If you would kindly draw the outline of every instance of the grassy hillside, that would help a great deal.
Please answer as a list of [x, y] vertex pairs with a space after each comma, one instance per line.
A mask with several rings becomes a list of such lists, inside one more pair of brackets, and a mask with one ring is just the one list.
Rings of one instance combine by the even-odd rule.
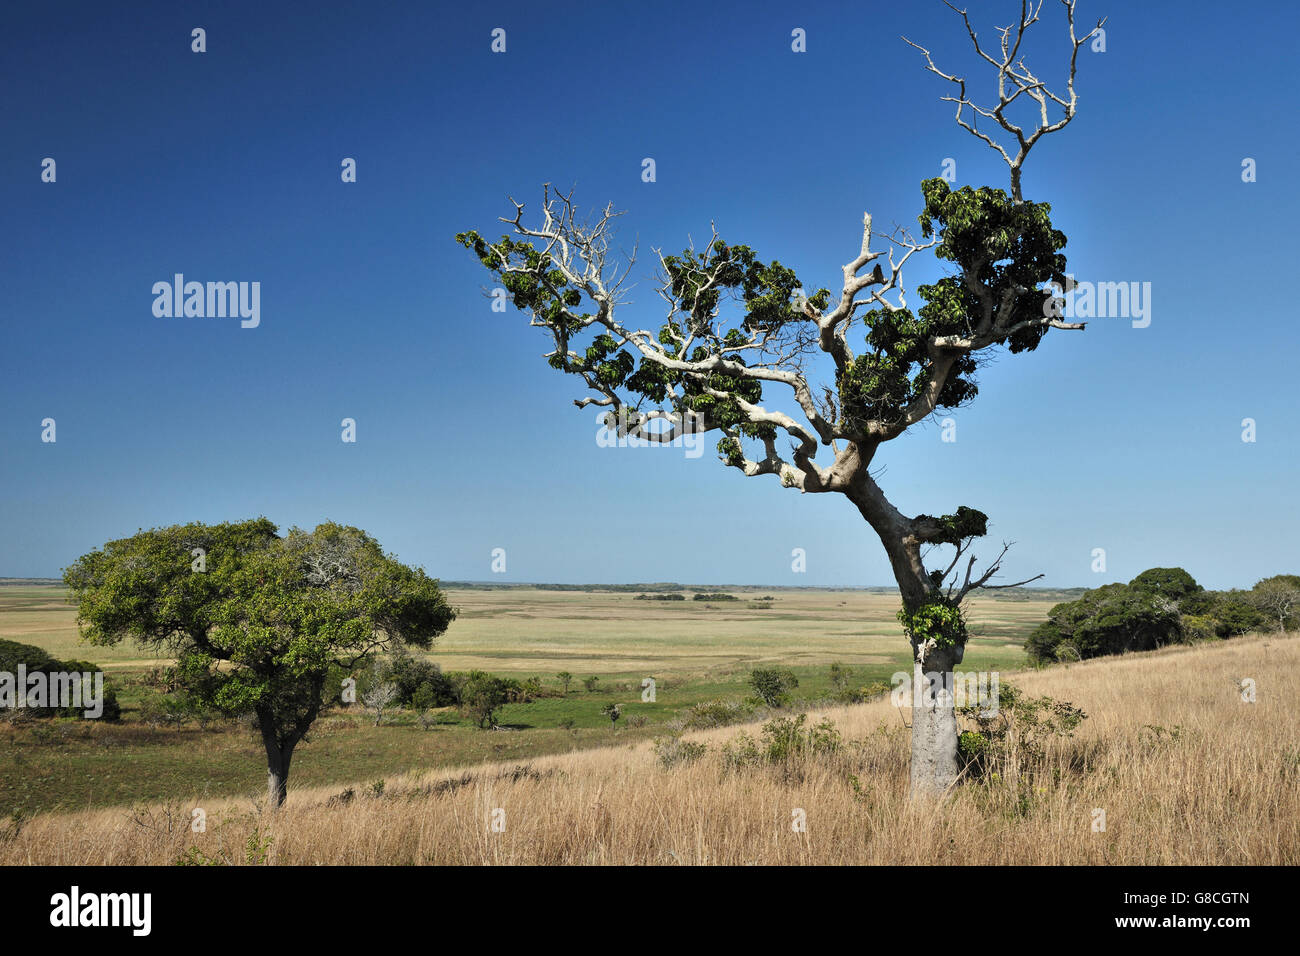
[[[148, 806], [40, 815], [0, 837], [0, 863], [165, 864], [181, 860], [271, 864], [363, 863], [931, 864], [935, 861], [996, 864], [1296, 864], [1300, 859], [1300, 728], [1292, 689], [1300, 678], [1300, 640], [1272, 636], [1169, 649], [1018, 674], [1013, 680], [1025, 691], [1073, 702], [1090, 714], [1072, 737], [1050, 740], [1041, 763], [1013, 757], [999, 776], [967, 785], [941, 807], [907, 803], [907, 737], [900, 714], [887, 700], [819, 712], [842, 736], [839, 748], [774, 764], [727, 769], [722, 747], [756, 727], [729, 727], [685, 736], [707, 748], [696, 761], [664, 768], [647, 742], [383, 779], [382, 787], [359, 775], [354, 785], [294, 789], [282, 814], [271, 817], [249, 801], [196, 796]], [[207, 832], [192, 833], [188, 824], [194, 806], [207, 812]], [[1257, 702], [1244, 703], [1238, 685], [1246, 677], [1257, 683]], [[790, 827], [796, 809], [806, 814], [806, 833]], [[1106, 813], [1105, 831], [1093, 830], [1098, 809]], [[491, 820], [505, 820], [504, 832], [493, 832]]]

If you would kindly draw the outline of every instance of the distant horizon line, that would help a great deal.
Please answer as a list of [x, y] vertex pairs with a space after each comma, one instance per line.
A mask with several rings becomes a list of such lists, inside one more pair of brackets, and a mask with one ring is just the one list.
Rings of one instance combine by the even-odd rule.
[[[897, 584], [875, 585], [849, 585], [706, 583], [683, 583], [671, 581], [614, 583], [583, 582], [579, 583], [523, 581], [463, 580], [437, 579], [443, 588], [467, 587], [472, 588], [533, 588], [547, 590], [589, 589], [629, 591], [731, 589], [866, 591], [898, 591]], [[37, 576], [0, 576], [0, 585], [28, 583], [39, 584], [64, 584], [62, 578]], [[1000, 590], [1031, 590], [1054, 591], [1089, 590], [1086, 586], [1021, 585], [1014, 588], [1005, 588]]]

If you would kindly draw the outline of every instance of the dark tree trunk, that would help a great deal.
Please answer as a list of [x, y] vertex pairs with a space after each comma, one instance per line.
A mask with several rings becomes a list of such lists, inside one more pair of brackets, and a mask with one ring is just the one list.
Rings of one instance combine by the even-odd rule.
[[287, 794], [287, 783], [292, 753], [292, 748], [277, 747], [273, 744], [267, 744], [268, 768], [268, 804], [273, 809], [277, 809], [284, 804]]
[[267, 783], [268, 805], [272, 811], [282, 806], [287, 796], [287, 784], [292, 756], [298, 740], [296, 736], [286, 736], [279, 733], [270, 714], [259, 710], [257, 714], [267, 757]]

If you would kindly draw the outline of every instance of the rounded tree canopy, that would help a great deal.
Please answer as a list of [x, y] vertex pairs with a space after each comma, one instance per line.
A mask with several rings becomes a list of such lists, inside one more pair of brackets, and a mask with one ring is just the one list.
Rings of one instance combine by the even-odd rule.
[[1151, 568], [1136, 576], [1129, 584], [1130, 588], [1150, 594], [1157, 594], [1173, 600], [1179, 600], [1200, 593], [1203, 589], [1188, 572], [1181, 568]]
[[331, 666], [352, 667], [368, 655], [396, 643], [428, 648], [456, 617], [435, 580], [385, 554], [373, 538], [359, 529], [326, 522], [310, 532], [295, 528], [281, 537], [272, 521], [262, 519], [214, 525], [195, 523], [142, 531], [84, 555], [65, 571], [84, 636], [92, 643], [112, 646], [129, 637], [150, 648], [170, 650], [181, 660], [182, 669], [210, 690], [211, 702], [232, 711], [318, 686]]

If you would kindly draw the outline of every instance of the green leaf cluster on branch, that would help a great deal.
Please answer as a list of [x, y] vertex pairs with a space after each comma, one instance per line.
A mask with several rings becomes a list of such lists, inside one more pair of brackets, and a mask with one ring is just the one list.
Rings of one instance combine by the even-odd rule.
[[963, 615], [958, 603], [939, 597], [914, 608], [902, 607], [897, 616], [914, 648], [931, 648], [952, 649], [964, 647], [968, 636]]

